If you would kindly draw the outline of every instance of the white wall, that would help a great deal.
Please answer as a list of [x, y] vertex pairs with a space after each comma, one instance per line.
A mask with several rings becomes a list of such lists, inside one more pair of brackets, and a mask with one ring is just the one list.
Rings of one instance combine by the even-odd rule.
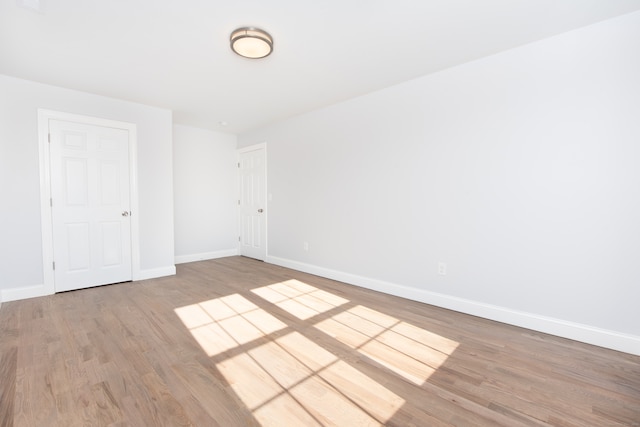
[[175, 259], [177, 263], [237, 255], [238, 238], [237, 219], [237, 170], [236, 136], [187, 126], [175, 125], [173, 131], [175, 246]]
[[140, 252], [141, 277], [155, 277], [174, 273], [172, 162], [172, 111], [103, 97], [0, 75], [0, 288], [4, 302], [24, 294], [23, 289], [36, 289], [43, 284], [38, 141], [38, 108], [60, 111], [134, 123], [137, 127]]
[[[266, 140], [269, 148], [268, 191], [274, 197], [269, 207], [269, 261], [423, 301], [535, 329], [640, 354], [640, 75], [640, 13], [634, 13], [457, 67], [240, 135], [239, 147]], [[447, 262], [447, 276], [437, 275], [437, 262]], [[309, 252], [303, 251], [303, 241], [309, 242]]]

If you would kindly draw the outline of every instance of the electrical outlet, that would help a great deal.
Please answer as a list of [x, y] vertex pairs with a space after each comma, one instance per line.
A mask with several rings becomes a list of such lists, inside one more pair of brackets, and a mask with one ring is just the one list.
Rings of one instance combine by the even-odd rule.
[[305, 241], [303, 244], [303, 247], [304, 251], [309, 251], [309, 243]]
[[447, 267], [446, 263], [442, 262], [439, 262], [438, 265], [438, 274], [443, 276], [447, 274]]

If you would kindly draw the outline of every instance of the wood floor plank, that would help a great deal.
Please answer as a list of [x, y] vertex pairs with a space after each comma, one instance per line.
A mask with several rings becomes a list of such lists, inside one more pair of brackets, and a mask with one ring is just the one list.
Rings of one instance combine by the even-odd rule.
[[93, 288], [3, 304], [0, 308], [0, 427], [45, 426], [309, 426], [471, 426], [640, 427], [640, 357], [617, 352], [394, 297], [242, 257], [229, 258], [178, 265], [176, 276]]
[[8, 427], [13, 425], [16, 385], [17, 363], [17, 346], [6, 346], [0, 356], [0, 376], [1, 380], [0, 391], [0, 427]]

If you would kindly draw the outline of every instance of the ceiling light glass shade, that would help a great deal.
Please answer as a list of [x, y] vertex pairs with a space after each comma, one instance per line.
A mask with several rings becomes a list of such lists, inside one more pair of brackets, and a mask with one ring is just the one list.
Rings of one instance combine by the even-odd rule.
[[231, 33], [230, 40], [231, 48], [234, 52], [243, 57], [255, 59], [266, 57], [273, 51], [273, 39], [268, 33], [258, 28], [246, 27], [237, 29]]

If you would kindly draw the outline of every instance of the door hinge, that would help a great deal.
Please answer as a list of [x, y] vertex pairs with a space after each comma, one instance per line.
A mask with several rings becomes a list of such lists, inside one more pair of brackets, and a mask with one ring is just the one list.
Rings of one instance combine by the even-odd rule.
[[55, 262], [56, 261], [52, 262], [53, 270], [55, 270]]
[[48, 143], [51, 143], [51, 135], [52, 134], [48, 133]]
[[238, 167], [239, 169], [240, 167], [240, 162], [237, 163]]
[[241, 242], [241, 236], [239, 236], [238, 239], [239, 242]]
[[239, 201], [238, 199], [238, 205], [242, 204], [241, 203], [240, 199]]

